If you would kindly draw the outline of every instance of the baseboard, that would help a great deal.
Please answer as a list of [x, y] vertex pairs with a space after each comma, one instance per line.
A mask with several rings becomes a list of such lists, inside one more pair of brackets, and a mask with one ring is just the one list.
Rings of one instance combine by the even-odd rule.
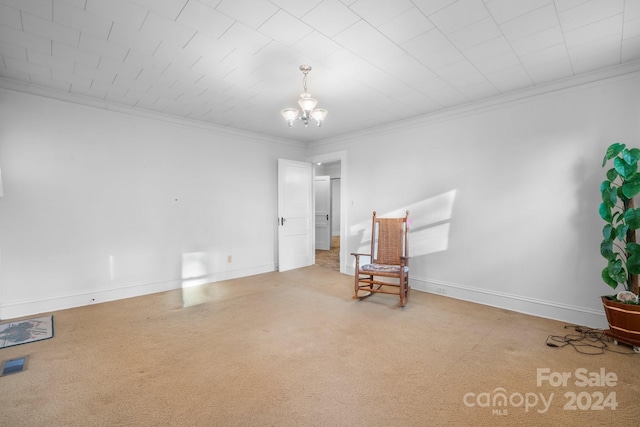
[[0, 304], [0, 319], [5, 320], [45, 313], [49, 313], [62, 310], [94, 304], [141, 296], [178, 289], [197, 286], [204, 284], [244, 277], [275, 271], [275, 266], [271, 264], [210, 274], [205, 276], [183, 279], [174, 278], [146, 283], [129, 284], [101, 289], [94, 289], [83, 292], [43, 298], [37, 298]]
[[494, 291], [455, 284], [447, 283], [431, 279], [411, 277], [410, 282], [412, 290], [416, 290], [445, 296], [531, 315], [594, 328], [607, 328], [607, 321], [604, 312], [581, 307]]

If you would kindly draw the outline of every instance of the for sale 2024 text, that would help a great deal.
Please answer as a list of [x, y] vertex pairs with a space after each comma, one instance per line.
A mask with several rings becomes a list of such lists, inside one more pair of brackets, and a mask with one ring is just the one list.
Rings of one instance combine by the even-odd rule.
[[[548, 368], [537, 368], [537, 386], [542, 387], [545, 383], [553, 387], [567, 387], [571, 385], [585, 390], [582, 391], [566, 391], [564, 394], [565, 399], [564, 410], [616, 410], [617, 406], [616, 391], [601, 390], [604, 388], [616, 387], [618, 379], [614, 372], [607, 372], [605, 368], [602, 368], [598, 371], [590, 371], [585, 368], [579, 368], [572, 372], [555, 372]], [[550, 400], [554, 397], [552, 392]]]

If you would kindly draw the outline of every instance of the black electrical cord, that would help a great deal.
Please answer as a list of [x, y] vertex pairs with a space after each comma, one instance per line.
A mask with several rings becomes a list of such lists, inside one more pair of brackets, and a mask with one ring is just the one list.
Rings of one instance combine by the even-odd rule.
[[632, 355], [636, 353], [632, 350], [623, 350], [624, 347], [611, 346], [612, 340], [600, 329], [596, 329], [575, 325], [565, 325], [564, 329], [573, 329], [576, 333], [567, 334], [563, 336], [549, 335], [546, 341], [546, 346], [560, 348], [567, 346], [573, 347], [578, 353], [590, 355], [594, 355], [603, 354], [607, 351], [622, 354]]

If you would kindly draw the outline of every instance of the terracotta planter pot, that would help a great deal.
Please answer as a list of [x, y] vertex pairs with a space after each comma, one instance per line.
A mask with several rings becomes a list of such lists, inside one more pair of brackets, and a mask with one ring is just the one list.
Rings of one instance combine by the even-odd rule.
[[634, 346], [634, 351], [640, 352], [640, 305], [620, 303], [616, 301], [610, 300], [605, 296], [601, 297], [610, 329], [605, 331], [607, 335], [618, 341]]

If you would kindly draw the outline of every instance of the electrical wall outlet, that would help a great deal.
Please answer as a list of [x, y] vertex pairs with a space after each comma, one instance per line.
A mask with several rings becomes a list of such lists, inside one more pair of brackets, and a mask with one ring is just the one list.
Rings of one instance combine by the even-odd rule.
[[232, 257], [233, 256], [229, 255], [227, 257], [227, 263], [232, 263]]
[[445, 288], [443, 287], [437, 287], [436, 290], [437, 293], [441, 294], [445, 294], [447, 293]]

